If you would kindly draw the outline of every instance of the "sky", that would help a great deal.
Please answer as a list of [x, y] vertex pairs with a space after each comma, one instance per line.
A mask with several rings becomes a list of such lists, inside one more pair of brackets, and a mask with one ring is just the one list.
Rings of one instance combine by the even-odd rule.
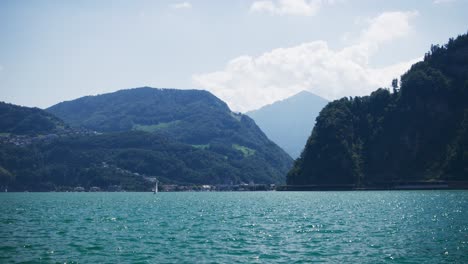
[[33, 107], [45, 108], [63, 101], [130, 88], [148, 86], [160, 88], [205, 89], [227, 102], [232, 110], [242, 112], [256, 109], [306, 90], [330, 100], [348, 96], [366, 95], [379, 87], [389, 87], [393, 78], [397, 78], [423, 57], [432, 44], [445, 44], [449, 38], [468, 32], [468, 0], [397, 0], [393, 1], [375, 0], [256, 0], [125, 1], [87, 0], [76, 1], [44, 0], [19, 1], [1, 0], [0, 5], [0, 101]]

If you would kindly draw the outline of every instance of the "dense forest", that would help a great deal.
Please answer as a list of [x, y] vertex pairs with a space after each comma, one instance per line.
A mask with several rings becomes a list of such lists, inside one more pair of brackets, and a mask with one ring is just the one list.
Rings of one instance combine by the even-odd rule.
[[30, 135], [45, 133], [53, 133], [65, 129], [66, 125], [57, 117], [38, 108], [33, 108], [17, 106], [16, 105], [0, 102], [0, 132], [5, 134]]
[[[86, 188], [97, 187], [106, 190], [113, 188], [128, 190], [151, 190], [151, 178], [156, 178], [164, 184], [180, 184], [184, 185], [219, 184], [226, 185], [255, 182], [264, 184], [284, 182], [286, 173], [292, 165], [292, 159], [282, 150], [267, 138], [249, 117], [231, 112], [225, 103], [206, 91], [142, 88], [137, 88], [99, 96], [87, 97], [63, 103], [49, 109], [53, 114], [60, 105], [60, 115], [69, 125], [44, 110], [27, 108], [6, 104], [0, 106], [9, 108], [8, 117], [16, 122], [2, 123], [0, 146], [0, 186], [8, 186], [10, 190], [32, 190], [36, 191], [65, 190], [78, 186]], [[52, 121], [45, 129], [40, 129], [35, 125], [46, 118]], [[29, 123], [21, 134], [14, 133], [19, 123]], [[23, 115], [30, 110], [33, 115]], [[86, 120], [80, 119], [87, 115]]]
[[445, 46], [432, 46], [430, 51], [425, 55], [424, 60], [413, 65], [409, 71], [402, 75], [400, 83], [395, 79], [391, 89], [378, 89], [369, 96], [339, 99], [328, 104], [320, 113], [316, 120], [316, 124], [303, 152], [288, 175], [287, 182], [291, 185], [301, 185], [348, 184], [360, 187], [382, 186], [408, 182], [435, 181], [468, 181], [468, 34], [450, 40]]
[[97, 135], [63, 137], [50, 141], [44, 141], [31, 144], [27, 146], [17, 146], [10, 144], [0, 144], [0, 173], [3, 173], [3, 184], [7, 184], [11, 190], [56, 190], [61, 188], [65, 190], [69, 187], [81, 186], [87, 189], [94, 186], [106, 189], [110, 186], [117, 185], [126, 190], [149, 190], [152, 185], [147, 178], [156, 177], [164, 184], [238, 184], [242, 182], [272, 183], [282, 181], [281, 177], [275, 178], [271, 175], [279, 174], [261, 157], [257, 155], [246, 157], [238, 150], [222, 150], [212, 151], [177, 142], [161, 135], [144, 132], [120, 132]]
[[140, 88], [122, 90], [117, 92], [95, 96], [89, 96], [66, 102], [60, 103], [51, 107], [46, 110], [62, 119], [73, 126], [80, 127], [100, 132], [141, 131], [163, 134], [175, 140], [194, 145], [209, 146], [217, 149], [227, 145], [229, 149], [234, 144], [257, 150], [268, 156], [268, 152], [275, 153], [276, 157], [272, 156], [268, 158], [280, 163], [283, 169], [288, 170], [289, 165], [285, 153], [265, 136], [252, 119], [243, 114], [231, 112], [225, 103], [207, 91], [197, 90], [156, 89], [154, 88], [144, 87]]

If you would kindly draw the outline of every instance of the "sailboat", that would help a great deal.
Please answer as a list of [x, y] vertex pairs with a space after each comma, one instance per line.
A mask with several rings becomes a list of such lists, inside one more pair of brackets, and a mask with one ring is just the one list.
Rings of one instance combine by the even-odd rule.
[[155, 185], [153, 192], [154, 191], [153, 193], [155, 194], [158, 193], [158, 181], [156, 178]]

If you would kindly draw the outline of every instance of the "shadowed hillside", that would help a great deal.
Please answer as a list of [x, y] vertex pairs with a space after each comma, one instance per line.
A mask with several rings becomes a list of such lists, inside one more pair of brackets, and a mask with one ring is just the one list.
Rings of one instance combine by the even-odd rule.
[[[14, 120], [27, 120], [24, 130], [18, 130], [18, 121], [2, 121], [0, 148], [0, 186], [8, 186], [12, 190], [67, 190], [71, 187], [80, 186], [87, 188], [94, 186], [106, 190], [121, 188], [128, 190], [149, 190], [153, 186], [152, 179], [157, 178], [164, 184], [199, 185], [203, 184], [280, 183], [285, 182], [285, 176], [292, 164], [291, 158], [281, 149], [267, 138], [249, 117], [231, 112], [225, 103], [206, 91], [144, 88], [137, 88], [96, 96], [90, 96], [59, 104], [48, 109], [49, 113], [42, 110], [8, 105], [0, 114]], [[66, 125], [52, 114], [56, 114], [71, 125]], [[43, 125], [38, 129], [37, 124], [42, 124], [45, 120], [50, 120]]]
[[445, 46], [432, 46], [431, 51], [425, 55], [424, 61], [415, 64], [401, 78], [401, 89], [395, 81], [393, 90], [380, 89], [365, 97], [344, 98], [331, 102], [321, 111], [312, 134], [308, 140], [305, 150], [288, 175], [288, 184], [297, 185], [326, 184], [352, 184], [358, 186], [378, 186], [406, 182], [437, 180], [446, 180], [451, 181], [468, 180], [468, 35], [464, 34], [456, 39], [450, 39]]

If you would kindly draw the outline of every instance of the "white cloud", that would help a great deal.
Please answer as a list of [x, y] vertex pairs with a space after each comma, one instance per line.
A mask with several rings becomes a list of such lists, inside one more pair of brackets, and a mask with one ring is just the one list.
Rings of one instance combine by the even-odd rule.
[[250, 56], [241, 56], [228, 62], [223, 70], [202, 74], [197, 74], [192, 77], [196, 86], [210, 91], [228, 103], [233, 110], [243, 112], [263, 106], [285, 98], [303, 90], [307, 90], [331, 100], [345, 96], [365, 95], [382, 86], [389, 86], [392, 78], [398, 77], [408, 69], [417, 59], [378, 68], [370, 66], [369, 60], [378, 50], [380, 44], [408, 35], [412, 29], [409, 22], [416, 14], [415, 12], [392, 12], [382, 14], [370, 20], [368, 27], [357, 36], [357, 43], [339, 50], [332, 50], [325, 41], [313, 41], [292, 47], [275, 49], [256, 57]]
[[367, 29], [362, 32], [361, 37], [361, 41], [366, 42], [375, 42], [379, 43], [391, 40], [395, 38], [402, 37], [406, 35], [410, 32], [411, 28], [410, 23], [410, 19], [418, 15], [418, 11], [413, 11], [409, 12], [386, 12], [376, 17], [369, 20], [370, 25]]
[[265, 0], [253, 2], [250, 8], [250, 12], [268, 13], [274, 15], [287, 15], [308, 16], [312, 16], [316, 14], [324, 1], [322, 0], [279, 0], [275, 1]]
[[171, 7], [175, 9], [190, 9], [192, 8], [192, 4], [189, 2], [179, 2], [181, 3], [172, 4]]

